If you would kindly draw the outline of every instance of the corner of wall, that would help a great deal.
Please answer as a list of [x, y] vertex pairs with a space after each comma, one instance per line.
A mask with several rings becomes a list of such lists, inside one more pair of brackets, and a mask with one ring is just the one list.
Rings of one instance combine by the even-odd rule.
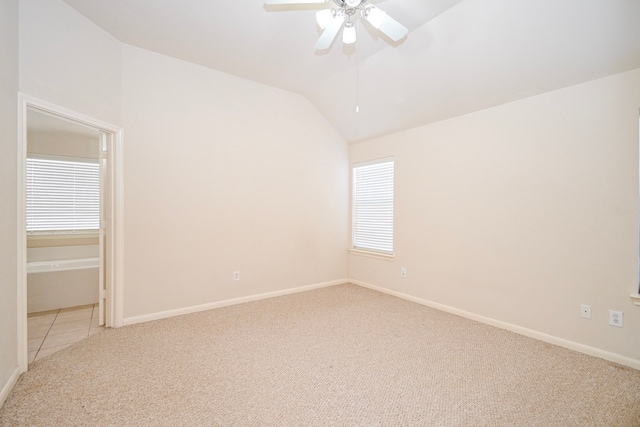
[[0, 241], [13, 243], [0, 246], [0, 390], [0, 404], [3, 403], [19, 377], [21, 370], [18, 359], [17, 344], [18, 331], [17, 318], [17, 279], [18, 275], [17, 254], [17, 157], [17, 117], [19, 74], [18, 56], [19, 30], [18, 24], [19, 10], [19, 0], [9, 0], [0, 2], [0, 66], [0, 142], [0, 198], [3, 202], [3, 207], [0, 211]]

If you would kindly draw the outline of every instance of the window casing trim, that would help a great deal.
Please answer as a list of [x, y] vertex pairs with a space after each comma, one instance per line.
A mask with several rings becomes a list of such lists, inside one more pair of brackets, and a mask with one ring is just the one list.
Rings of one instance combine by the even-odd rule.
[[393, 253], [383, 252], [365, 249], [355, 248], [351, 248], [347, 251], [353, 255], [361, 256], [379, 259], [391, 261], [395, 260], [395, 256]]
[[[391, 156], [351, 164], [351, 245], [349, 252], [356, 255], [360, 255], [389, 260], [394, 258], [394, 252], [395, 212], [394, 214], [395, 206], [394, 194], [395, 190], [395, 159]], [[356, 169], [385, 163], [391, 163], [392, 172], [391, 187], [391, 240], [390, 238], [391, 251], [387, 251], [360, 245], [356, 245], [356, 231], [357, 216], [356, 201], [357, 197], [356, 190]]]

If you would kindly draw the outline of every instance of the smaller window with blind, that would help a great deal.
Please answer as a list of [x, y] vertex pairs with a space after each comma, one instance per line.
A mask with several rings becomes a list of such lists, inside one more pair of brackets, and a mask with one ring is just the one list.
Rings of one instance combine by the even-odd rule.
[[353, 221], [353, 249], [378, 252], [389, 254], [393, 254], [394, 194], [394, 159], [384, 159], [377, 161], [357, 164], [353, 166], [353, 203], [352, 207]]
[[26, 214], [27, 232], [33, 233], [46, 232], [53, 232], [70, 233], [82, 231], [97, 230], [99, 226], [100, 208], [100, 195], [99, 164], [89, 160], [83, 161], [75, 161], [44, 158], [28, 158], [26, 164]]

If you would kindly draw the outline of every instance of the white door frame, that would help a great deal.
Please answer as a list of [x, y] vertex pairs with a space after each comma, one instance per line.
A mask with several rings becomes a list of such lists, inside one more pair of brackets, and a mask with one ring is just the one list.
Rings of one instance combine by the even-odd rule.
[[105, 269], [106, 273], [106, 287], [108, 295], [106, 308], [107, 327], [119, 327], [124, 325], [123, 298], [123, 212], [123, 129], [119, 127], [19, 92], [18, 97], [18, 189], [17, 236], [17, 262], [18, 272], [17, 291], [18, 359], [21, 371], [26, 372], [28, 368], [27, 307], [26, 242], [26, 173], [27, 141], [27, 109], [35, 109], [65, 120], [89, 126], [105, 133], [107, 142], [109, 161], [109, 172], [107, 185], [110, 190], [108, 196], [110, 202], [107, 229], [107, 240], [113, 243], [107, 248]]

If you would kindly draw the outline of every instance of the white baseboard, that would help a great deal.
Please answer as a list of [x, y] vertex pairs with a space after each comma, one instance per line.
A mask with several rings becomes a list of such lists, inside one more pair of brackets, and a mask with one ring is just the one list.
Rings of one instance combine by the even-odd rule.
[[187, 314], [219, 308], [249, 302], [297, 293], [322, 288], [348, 283], [348, 279], [341, 279], [332, 281], [315, 284], [282, 290], [221, 301], [166, 311], [144, 315], [131, 317], [124, 319], [124, 325], [129, 325], [167, 318]]
[[17, 382], [22, 372], [19, 366], [14, 371], [0, 393], [0, 407], [2, 407], [6, 399], [10, 393]]
[[635, 369], [640, 370], [640, 360], [631, 358], [607, 351], [568, 340], [546, 334], [538, 331], [479, 315], [449, 306], [420, 298], [357, 280], [349, 279], [350, 283], [377, 291], [439, 310], [463, 317], [472, 320], [542, 341], [592, 356], [600, 358]]

